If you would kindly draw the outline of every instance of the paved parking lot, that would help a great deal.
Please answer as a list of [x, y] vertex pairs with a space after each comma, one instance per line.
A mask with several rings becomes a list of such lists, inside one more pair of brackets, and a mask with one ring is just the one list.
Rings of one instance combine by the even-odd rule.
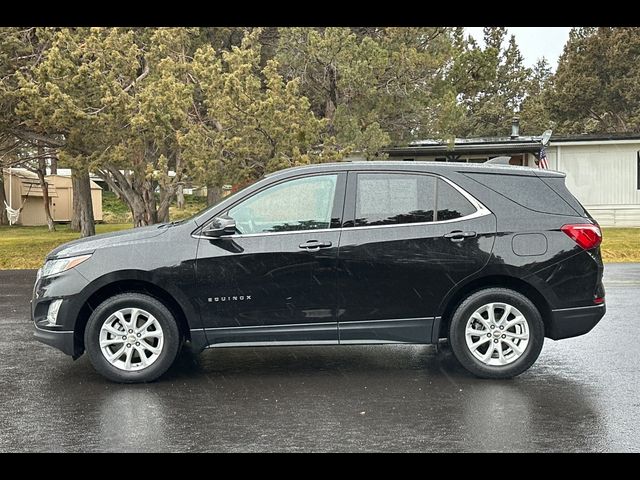
[[75, 362], [59, 352], [33, 340], [28, 303], [35, 271], [0, 271], [0, 452], [15, 451], [553, 451], [640, 451], [640, 264], [609, 264], [606, 268], [608, 314], [587, 336], [556, 342], [547, 339], [539, 361], [526, 373], [510, 381], [479, 380], [469, 375], [459, 366], [448, 349], [429, 346], [292, 347], [208, 350], [198, 357], [185, 352], [161, 381], [146, 385], [117, 385], [96, 374], [85, 355]]

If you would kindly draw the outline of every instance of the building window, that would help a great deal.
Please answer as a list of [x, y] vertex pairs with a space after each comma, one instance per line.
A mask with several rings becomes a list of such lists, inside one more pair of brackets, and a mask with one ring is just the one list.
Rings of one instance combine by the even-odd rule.
[[523, 159], [524, 155], [520, 154], [518, 155], [513, 155], [512, 154], [511, 159], [509, 162], [510, 165], [522, 166], [523, 164]]

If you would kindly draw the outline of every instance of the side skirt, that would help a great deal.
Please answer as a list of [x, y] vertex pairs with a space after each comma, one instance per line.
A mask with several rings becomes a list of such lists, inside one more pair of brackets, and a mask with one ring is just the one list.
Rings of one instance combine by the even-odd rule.
[[381, 320], [334, 323], [330, 322], [299, 325], [292, 325], [208, 328], [191, 330], [191, 344], [194, 351], [201, 351], [207, 348], [234, 347], [327, 345], [365, 345], [406, 343], [411, 344], [424, 344], [437, 343], [440, 321], [440, 317], [389, 320]]
[[417, 318], [365, 321], [339, 322], [340, 344], [362, 344], [393, 343], [405, 343], [428, 344], [433, 342], [433, 338], [434, 325], [439, 328], [439, 317], [436, 319], [432, 318]]
[[330, 345], [338, 345], [337, 323], [332, 322], [320, 323], [299, 324], [291, 325], [271, 325], [240, 327], [225, 327], [204, 329], [207, 347], [239, 346], [293, 345], [307, 345], [311, 344]]

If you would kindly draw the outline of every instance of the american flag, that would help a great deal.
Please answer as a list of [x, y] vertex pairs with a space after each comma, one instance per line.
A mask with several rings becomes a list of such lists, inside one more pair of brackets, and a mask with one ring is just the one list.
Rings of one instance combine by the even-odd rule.
[[543, 146], [540, 151], [538, 164], [538, 168], [543, 169], [549, 169], [546, 153], [544, 146]]

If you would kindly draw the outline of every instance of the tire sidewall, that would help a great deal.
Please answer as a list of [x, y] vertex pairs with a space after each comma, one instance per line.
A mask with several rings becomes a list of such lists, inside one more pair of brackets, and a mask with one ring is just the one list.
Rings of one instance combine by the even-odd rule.
[[[127, 293], [118, 295], [106, 300], [97, 307], [89, 318], [85, 331], [85, 348], [92, 364], [97, 371], [112, 381], [124, 383], [150, 382], [162, 375], [172, 364], [177, 354], [180, 343], [180, 334], [175, 320], [168, 308], [158, 300], [147, 295], [135, 293]], [[163, 330], [163, 346], [162, 351], [156, 361], [148, 367], [140, 370], [127, 372], [114, 366], [104, 357], [99, 344], [100, 331], [105, 320], [115, 312], [124, 308], [141, 308], [152, 314], [157, 320]]]
[[[449, 337], [453, 352], [462, 365], [472, 373], [483, 378], [510, 378], [520, 374], [529, 368], [537, 359], [541, 351], [544, 341], [544, 326], [540, 313], [533, 303], [526, 297], [518, 292], [502, 288], [493, 288], [478, 291], [472, 294], [459, 305], [452, 318], [450, 326]], [[479, 308], [488, 303], [507, 303], [518, 309], [524, 316], [528, 324], [529, 332], [529, 341], [524, 353], [512, 363], [502, 366], [490, 366], [484, 364], [474, 356], [467, 345], [465, 332], [467, 322], [472, 314]]]

